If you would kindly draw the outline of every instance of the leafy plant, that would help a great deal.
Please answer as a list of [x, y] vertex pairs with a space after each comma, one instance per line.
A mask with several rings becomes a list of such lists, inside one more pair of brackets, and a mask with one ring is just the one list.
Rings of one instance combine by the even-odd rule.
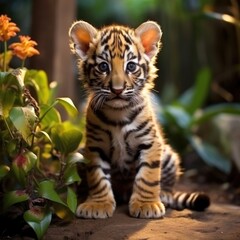
[[[78, 148], [82, 138], [82, 131], [80, 127], [74, 123], [78, 115], [78, 111], [70, 98], [55, 98], [55, 84], [48, 85], [48, 80], [45, 72], [36, 70], [28, 70], [24, 67], [16, 69], [9, 69], [9, 63], [13, 54], [23, 60], [23, 67], [26, 58], [39, 53], [34, 47], [37, 44], [28, 37], [24, 37], [20, 38], [21, 43], [15, 43], [10, 46], [14, 51], [7, 51], [7, 42], [11, 36], [15, 36], [18, 29], [14, 23], [10, 22], [11, 19], [4, 15], [0, 16], [0, 40], [4, 42], [4, 52], [1, 56], [0, 89], [0, 172], [1, 215], [7, 220], [8, 213], [18, 209], [18, 213], [16, 217], [21, 216], [25, 221], [34, 231], [38, 239], [42, 239], [47, 230], [52, 218], [53, 214], [62, 219], [69, 220], [74, 216], [77, 204], [77, 198], [74, 189], [74, 184], [80, 182], [81, 180], [77, 170], [77, 164], [84, 161], [82, 155], [76, 151]], [[62, 120], [59, 108], [61, 106], [67, 112], [68, 116], [67, 122]]]
[[[215, 118], [221, 114], [225, 113], [228, 114], [235, 114], [240, 115], [240, 105], [233, 103], [223, 103], [211, 105], [207, 107], [204, 107], [208, 94], [211, 78], [211, 74], [209, 68], [204, 68], [199, 73], [193, 87], [189, 89], [181, 96], [170, 104], [160, 104], [160, 108], [158, 110], [158, 114], [159, 118], [162, 123], [168, 137], [177, 150], [182, 153], [187, 150], [190, 145], [207, 164], [213, 166], [226, 173], [229, 174], [231, 167], [231, 163], [229, 159], [222, 150], [224, 146], [213, 144], [215, 143], [209, 141], [201, 135], [202, 126]], [[213, 128], [212, 130], [209, 134], [213, 134]]]

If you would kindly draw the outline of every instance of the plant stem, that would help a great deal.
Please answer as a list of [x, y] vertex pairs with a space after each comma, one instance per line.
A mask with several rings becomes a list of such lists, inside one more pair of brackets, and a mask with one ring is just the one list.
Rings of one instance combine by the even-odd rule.
[[34, 145], [34, 140], [36, 131], [38, 124], [35, 124], [33, 127], [32, 135], [31, 148], [32, 149]]
[[23, 59], [22, 62], [21, 68], [24, 68], [25, 64], [25, 59]]
[[40, 123], [42, 120], [46, 115], [58, 102], [58, 100], [56, 100], [46, 111], [39, 119], [38, 123]]
[[11, 135], [11, 138], [14, 139], [14, 137], [8, 124], [5, 118], [3, 118], [5, 123], [5, 125], [6, 125], [10, 135]]
[[3, 71], [6, 72], [7, 66], [6, 67], [6, 62], [7, 48], [7, 41], [4, 41], [4, 46], [3, 61]]
[[60, 163], [60, 169], [58, 181], [58, 185], [61, 186], [63, 182], [63, 176], [65, 171], [66, 165], [65, 158], [65, 154], [63, 154], [59, 157]]

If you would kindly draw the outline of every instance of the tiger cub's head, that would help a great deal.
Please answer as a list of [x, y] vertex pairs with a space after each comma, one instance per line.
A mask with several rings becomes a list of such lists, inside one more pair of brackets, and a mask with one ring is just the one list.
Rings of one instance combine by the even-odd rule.
[[150, 89], [153, 85], [153, 80], [156, 76], [156, 68], [154, 67], [155, 57], [159, 50], [161, 44], [160, 41], [162, 33], [158, 24], [154, 22], [150, 21], [145, 22], [135, 29], [122, 26], [112, 25], [98, 30], [88, 23], [83, 21], [78, 21], [73, 24], [69, 31], [71, 49], [80, 59], [79, 63], [80, 77], [84, 82], [90, 94], [91, 103], [94, 109], [98, 109], [105, 105], [116, 108], [122, 108], [129, 105], [130, 103], [135, 104], [144, 89]]

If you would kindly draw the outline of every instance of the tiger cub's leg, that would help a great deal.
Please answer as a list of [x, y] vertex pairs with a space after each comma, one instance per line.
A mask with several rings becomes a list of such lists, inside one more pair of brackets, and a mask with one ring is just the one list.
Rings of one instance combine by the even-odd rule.
[[154, 142], [151, 144], [142, 144], [142, 149], [140, 158], [139, 169], [134, 182], [133, 188], [133, 192], [130, 199], [129, 205], [129, 209], [130, 215], [134, 217], [147, 218], [159, 218], [165, 215], [165, 208], [163, 204], [160, 199], [160, 182], [161, 170], [160, 166], [161, 162], [160, 160], [161, 156], [161, 152], [158, 150], [160, 147], [158, 143]]
[[169, 207], [171, 208], [175, 205], [174, 200], [173, 193], [175, 184], [179, 178], [180, 173], [181, 175], [180, 166], [180, 162], [178, 154], [174, 152], [170, 146], [166, 144], [164, 147], [162, 154], [161, 175], [161, 182], [160, 180], [161, 188], [161, 194], [160, 192], [161, 199], [165, 206], [165, 207]]
[[198, 192], [178, 192], [180, 191], [175, 192], [173, 188], [181, 173], [179, 163], [179, 156], [173, 151], [169, 145], [166, 145], [163, 152], [162, 165], [161, 188], [162, 190], [160, 195], [161, 199], [165, 206], [173, 209], [180, 210], [187, 208], [192, 210], [201, 211], [205, 210], [210, 204], [210, 199], [208, 195], [204, 193]]
[[79, 204], [76, 213], [77, 217], [90, 218], [106, 218], [112, 216], [115, 209], [116, 205], [115, 201], [110, 182], [110, 177], [105, 173], [109, 172], [110, 167], [109, 164], [103, 161], [96, 152], [91, 152], [93, 153], [88, 154], [87, 158], [91, 161], [88, 166], [87, 173], [87, 179], [88, 187], [89, 191], [87, 200], [83, 203]]
[[182, 173], [180, 167], [180, 160], [178, 154], [174, 152], [170, 146], [166, 144], [163, 149], [162, 153], [161, 166], [161, 179], [160, 184], [161, 182], [161, 187], [162, 191], [172, 192], [176, 182], [178, 181], [179, 177], [181, 174]]

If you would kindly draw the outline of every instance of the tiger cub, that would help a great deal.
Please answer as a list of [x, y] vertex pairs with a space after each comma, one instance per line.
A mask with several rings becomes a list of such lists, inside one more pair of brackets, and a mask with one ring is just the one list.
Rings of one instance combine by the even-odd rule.
[[162, 131], [156, 118], [150, 97], [150, 91], [153, 87], [153, 81], [156, 77], [155, 59], [161, 45], [162, 31], [157, 23], [150, 21], [145, 22], [135, 29], [131, 29], [127, 27], [114, 25], [98, 30], [88, 23], [83, 21], [74, 22], [69, 31], [70, 43], [73, 52], [80, 58], [79, 65], [80, 77], [83, 81], [88, 94], [88, 100], [86, 112], [86, 144], [84, 150], [84, 155], [90, 162], [87, 167], [88, 198], [78, 206], [76, 213], [77, 217], [90, 218], [104, 218], [111, 217], [116, 207], [115, 197], [121, 197], [129, 200], [129, 212], [131, 216], [143, 218], [161, 218], [165, 213], [165, 207], [170, 207], [174, 209], [182, 209], [187, 208], [195, 210], [203, 210], [209, 206], [209, 197], [202, 193], [185, 193], [173, 192], [173, 187], [180, 173], [179, 162], [179, 157], [165, 142]]

